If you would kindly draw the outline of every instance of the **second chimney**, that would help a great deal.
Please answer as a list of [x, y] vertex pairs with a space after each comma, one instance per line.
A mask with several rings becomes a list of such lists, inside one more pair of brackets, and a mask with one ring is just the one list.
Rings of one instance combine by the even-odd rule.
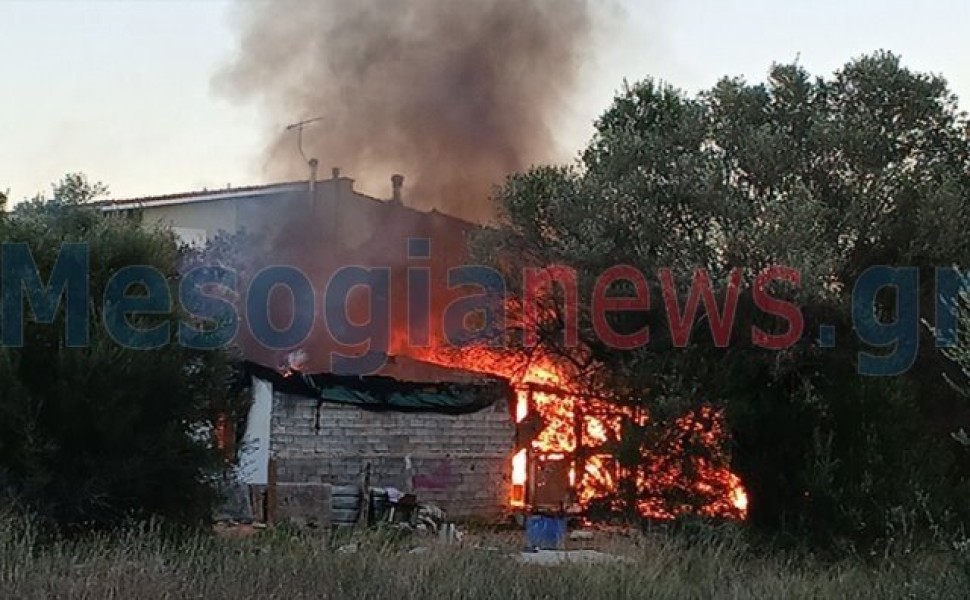
[[398, 203], [402, 203], [402, 191], [404, 180], [404, 175], [396, 174], [391, 176], [392, 188], [392, 200]]

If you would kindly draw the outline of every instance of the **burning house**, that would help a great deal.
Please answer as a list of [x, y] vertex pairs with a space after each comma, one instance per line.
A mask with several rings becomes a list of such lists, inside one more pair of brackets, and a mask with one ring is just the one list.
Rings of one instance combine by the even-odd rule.
[[[202, 244], [222, 232], [245, 230], [259, 233], [263, 241], [238, 250], [235, 264], [244, 280], [270, 265], [290, 265], [324, 287], [303, 303], [286, 294], [267, 295], [267, 319], [280, 330], [302, 321], [310, 323], [308, 331], [289, 347], [268, 347], [252, 337], [252, 327], [240, 327], [235, 342], [243, 351], [251, 381], [252, 407], [245, 423], [237, 424], [244, 453], [242, 477], [252, 486], [354, 486], [365, 476], [372, 485], [411, 491], [461, 517], [493, 517], [508, 509], [585, 507], [617, 497], [626, 468], [616, 460], [624, 423], [644, 423], [649, 415], [614, 407], [608, 398], [592, 396], [552, 358], [484, 345], [456, 348], [450, 343], [448, 314], [456, 302], [482, 291], [449, 285], [449, 270], [468, 262], [468, 237], [478, 225], [433, 210], [421, 211], [408, 204], [401, 176], [394, 176], [387, 200], [363, 195], [335, 170], [330, 179], [111, 202], [103, 207], [152, 224], [170, 225], [188, 243]], [[744, 490], [717, 450], [724, 435], [717, 413], [686, 415], [664, 451], [643, 455], [635, 483], [643, 493], [637, 509], [645, 516], [665, 519], [687, 512], [737, 518], [745, 516]], [[363, 277], [335, 297], [331, 292], [335, 274], [350, 266]], [[360, 371], [333, 357], [361, 359], [380, 354], [376, 369]], [[413, 283], [427, 283], [419, 316], [415, 319]], [[706, 456], [686, 459], [688, 442], [708, 449]], [[700, 497], [700, 505], [671, 504], [666, 497]], [[475, 329], [462, 321], [457, 327]]]
[[[268, 348], [251, 339], [243, 327], [235, 342], [243, 349], [253, 403], [246, 422], [228, 428], [241, 443], [243, 480], [251, 486], [355, 486], [365, 473], [374, 484], [410, 491], [458, 516], [492, 517], [525, 500], [520, 461], [511, 460], [517, 451], [516, 394], [509, 378], [440, 355], [432, 349], [442, 343], [440, 327], [433, 326], [453, 295], [439, 285], [448, 269], [465, 261], [468, 234], [476, 225], [435, 211], [420, 211], [405, 204], [402, 176], [393, 176], [390, 197], [381, 200], [357, 192], [352, 181], [334, 170], [331, 179], [170, 195], [108, 202], [102, 207], [153, 226], [169, 226], [184, 243], [201, 247], [220, 236], [245, 230], [259, 234], [263, 241], [259, 250], [244, 247], [238, 264], [251, 274], [267, 264], [292, 264], [315, 281], [328, 281], [333, 272], [349, 264], [391, 271], [389, 338], [383, 340], [388, 356], [380, 360], [381, 367], [374, 373], [344, 372], [328, 359], [336, 352], [357, 353], [329, 323], [315, 328], [300, 348]], [[416, 343], [404, 332], [415, 320], [400, 311], [412, 257], [402, 255], [413, 239], [427, 246], [416, 262], [429, 270], [435, 284], [423, 324], [428, 333], [425, 343]], [[374, 298], [346, 296], [339, 307], [359, 323], [372, 318]], [[277, 323], [285, 323], [306, 307], [274, 298], [269, 307]]]

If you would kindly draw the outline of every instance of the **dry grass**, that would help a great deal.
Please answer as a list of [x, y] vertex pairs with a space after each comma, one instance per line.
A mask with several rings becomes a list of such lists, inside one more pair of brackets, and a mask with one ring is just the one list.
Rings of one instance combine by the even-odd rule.
[[434, 546], [421, 553], [408, 552], [415, 540], [399, 542], [377, 534], [354, 540], [356, 552], [334, 551], [338, 545], [326, 537], [289, 534], [279, 530], [244, 539], [222, 539], [204, 536], [176, 540], [147, 529], [129, 534], [38, 546], [26, 531], [13, 531], [8, 524], [0, 529], [0, 596], [7, 598], [181, 598], [232, 599], [371, 598], [418, 599], [668, 598], [966, 598], [969, 581], [955, 554], [927, 552], [904, 559], [885, 559], [872, 566], [854, 560], [824, 565], [813, 560], [755, 556], [737, 536], [713, 536], [688, 543], [683, 537], [670, 534], [618, 539], [599, 544], [600, 549], [634, 558], [630, 563], [547, 567], [519, 565], [511, 557], [521, 539], [484, 534], [463, 541], [464, 548]]

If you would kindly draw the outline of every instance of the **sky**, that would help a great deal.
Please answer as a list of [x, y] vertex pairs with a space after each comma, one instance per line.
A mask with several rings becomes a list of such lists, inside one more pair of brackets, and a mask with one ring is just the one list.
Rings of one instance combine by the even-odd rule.
[[[65, 173], [80, 171], [109, 185], [112, 197], [119, 198], [266, 183], [262, 153], [267, 140], [280, 124], [267, 122], [254, 105], [238, 104], [213, 89], [212, 77], [234, 57], [233, 0], [0, 0], [0, 187], [14, 201], [45, 191]], [[591, 133], [592, 122], [607, 106], [622, 81], [654, 77], [692, 93], [709, 87], [726, 74], [760, 82], [773, 62], [798, 61], [814, 74], [827, 75], [858, 55], [883, 48], [898, 53], [909, 68], [945, 75], [964, 109], [970, 108], [970, 40], [970, 2], [959, 0], [899, 1], [847, 0], [590, 0], [608, 23], [600, 32], [584, 70], [581, 87], [557, 127], [564, 161], [579, 152]]]

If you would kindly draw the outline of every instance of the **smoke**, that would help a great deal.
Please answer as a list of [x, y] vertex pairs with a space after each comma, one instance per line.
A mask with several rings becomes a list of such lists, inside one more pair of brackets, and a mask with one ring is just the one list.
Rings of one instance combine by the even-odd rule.
[[578, 86], [580, 71], [592, 38], [592, 16], [585, 0], [389, 0], [240, 2], [236, 16], [241, 38], [235, 61], [216, 77], [216, 86], [238, 100], [259, 102], [274, 122], [273, 138], [266, 152], [268, 177], [305, 180], [308, 169], [298, 155], [295, 131], [283, 132], [285, 124], [313, 117], [324, 117], [303, 131], [303, 143], [307, 156], [317, 157], [324, 168], [337, 165], [366, 188], [385, 187], [390, 173], [406, 174], [405, 202], [419, 209], [434, 208], [478, 222], [493, 216], [487, 198], [509, 173], [561, 158], [552, 133], [558, 116]]

